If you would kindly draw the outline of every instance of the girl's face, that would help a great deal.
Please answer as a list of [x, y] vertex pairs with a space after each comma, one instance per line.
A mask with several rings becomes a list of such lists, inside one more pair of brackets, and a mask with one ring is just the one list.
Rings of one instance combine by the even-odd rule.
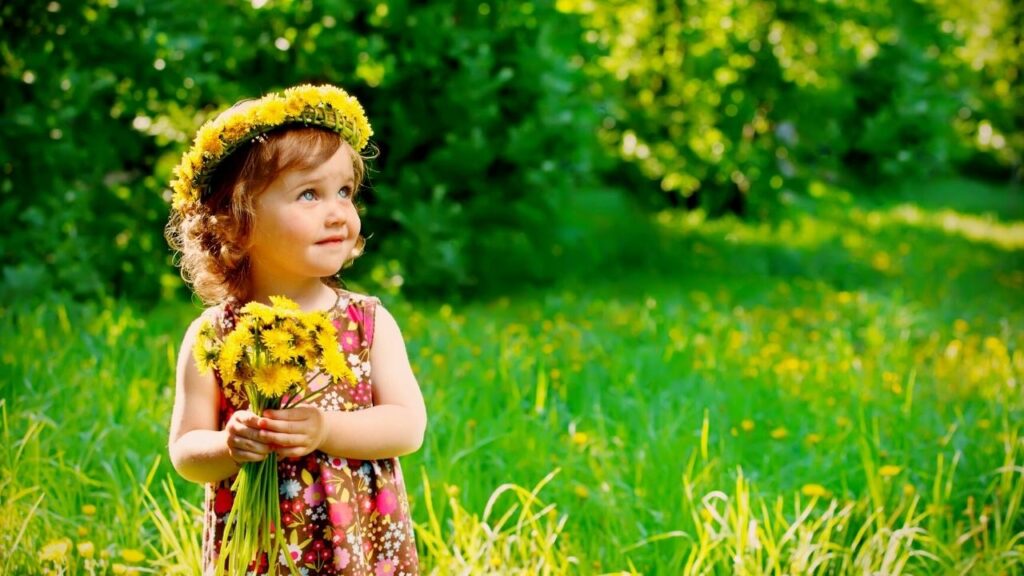
[[263, 276], [294, 280], [316, 279], [334, 275], [351, 256], [360, 234], [361, 222], [354, 203], [355, 187], [352, 153], [349, 146], [343, 144], [327, 162], [313, 168], [286, 170], [277, 176], [256, 200], [254, 208], [255, 215], [252, 242], [248, 252], [254, 271]]

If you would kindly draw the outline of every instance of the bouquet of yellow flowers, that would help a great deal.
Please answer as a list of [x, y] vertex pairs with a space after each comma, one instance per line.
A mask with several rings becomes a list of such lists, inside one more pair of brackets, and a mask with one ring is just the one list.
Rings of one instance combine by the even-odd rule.
[[[202, 325], [193, 352], [200, 371], [206, 373], [216, 369], [225, 387], [234, 386], [245, 391], [251, 412], [260, 414], [267, 409], [289, 408], [311, 400], [324, 391], [328, 386], [314, 387], [310, 385], [319, 375], [326, 375], [334, 382], [347, 381], [354, 384], [356, 379], [338, 346], [336, 330], [324, 312], [303, 312], [292, 300], [272, 295], [270, 306], [253, 301], [240, 309], [234, 329], [222, 338], [208, 321]], [[278, 499], [277, 453], [271, 452], [264, 461], [244, 463], [233, 485], [235, 500], [224, 529], [217, 574], [224, 574], [226, 558], [228, 574], [244, 574], [250, 564], [264, 551], [267, 555], [269, 574], [276, 574], [277, 558], [284, 544]], [[298, 572], [289, 554], [283, 554], [294, 574]]]

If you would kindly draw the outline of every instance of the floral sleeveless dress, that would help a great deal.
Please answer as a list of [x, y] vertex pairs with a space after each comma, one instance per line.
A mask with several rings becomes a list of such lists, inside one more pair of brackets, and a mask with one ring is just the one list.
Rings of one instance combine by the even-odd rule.
[[[283, 554], [288, 553], [303, 575], [362, 575], [385, 576], [413, 575], [418, 573], [418, 559], [402, 472], [397, 458], [367, 461], [345, 458], [316, 451], [304, 457], [281, 460], [278, 465], [281, 518], [287, 548], [279, 559], [278, 574], [289, 574]], [[352, 411], [371, 408], [372, 400], [369, 353], [373, 338], [374, 314], [378, 299], [340, 291], [338, 301], [329, 313], [339, 335], [339, 343], [358, 381], [357, 386], [335, 384], [312, 403], [327, 411]], [[219, 554], [225, 521], [233, 504], [232, 477], [206, 486], [204, 507], [203, 556], [204, 573], [212, 574]], [[218, 375], [221, 393], [220, 422], [224, 424], [235, 410], [244, 409], [248, 404], [241, 390], [223, 386]], [[220, 329], [230, 331], [234, 326], [236, 307], [227, 303], [223, 308]], [[250, 574], [266, 574], [268, 559], [264, 556], [250, 565]]]

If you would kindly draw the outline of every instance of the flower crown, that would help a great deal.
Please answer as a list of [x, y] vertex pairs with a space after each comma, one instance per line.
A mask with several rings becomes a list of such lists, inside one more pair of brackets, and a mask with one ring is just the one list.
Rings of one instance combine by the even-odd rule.
[[358, 153], [364, 148], [373, 132], [363, 109], [358, 100], [341, 88], [329, 85], [298, 85], [279, 93], [270, 93], [257, 100], [237, 105], [204, 124], [198, 131], [193, 144], [174, 169], [174, 178], [171, 183], [173, 210], [183, 213], [195, 211], [201, 206], [201, 201], [207, 197], [210, 180], [218, 165], [241, 146], [276, 128], [292, 125], [320, 127], [340, 134]]

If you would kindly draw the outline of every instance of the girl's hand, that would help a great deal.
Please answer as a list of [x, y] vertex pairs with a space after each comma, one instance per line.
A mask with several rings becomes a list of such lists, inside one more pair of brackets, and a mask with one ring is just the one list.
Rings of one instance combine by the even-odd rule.
[[238, 410], [231, 415], [225, 427], [227, 434], [227, 446], [230, 456], [237, 463], [254, 462], [263, 461], [273, 448], [260, 438], [260, 417], [248, 410]]
[[317, 407], [306, 405], [300, 405], [295, 407], [281, 410], [265, 410], [262, 422], [265, 426], [260, 435], [262, 441], [273, 445], [279, 456], [286, 457], [302, 457], [320, 448], [326, 435], [327, 429], [323, 413]]

